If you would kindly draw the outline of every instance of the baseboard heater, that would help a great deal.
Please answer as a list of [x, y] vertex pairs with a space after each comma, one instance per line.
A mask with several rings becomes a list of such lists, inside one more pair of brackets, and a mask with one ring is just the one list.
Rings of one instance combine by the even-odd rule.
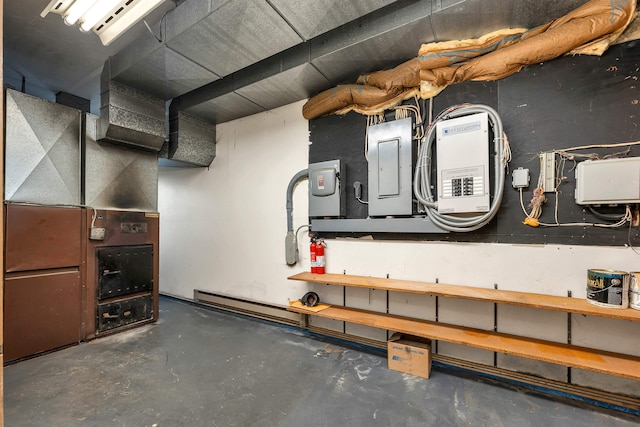
[[[588, 403], [604, 408], [628, 413], [640, 416], [640, 398], [632, 397], [544, 378], [528, 374], [482, 364], [467, 361], [439, 354], [433, 354], [433, 363], [443, 368], [477, 375], [491, 380], [495, 380], [533, 390], [542, 393]], [[194, 303], [277, 323], [304, 329], [311, 333], [375, 349], [386, 351], [387, 343], [383, 341], [374, 340], [337, 331], [313, 326], [308, 324], [306, 315], [289, 312], [286, 308], [220, 295], [194, 289]]]
[[301, 315], [296, 313], [290, 312], [284, 308], [220, 295], [198, 290], [194, 290], [194, 301], [201, 304], [215, 307], [219, 309], [249, 316], [282, 324], [293, 326], [300, 326]]

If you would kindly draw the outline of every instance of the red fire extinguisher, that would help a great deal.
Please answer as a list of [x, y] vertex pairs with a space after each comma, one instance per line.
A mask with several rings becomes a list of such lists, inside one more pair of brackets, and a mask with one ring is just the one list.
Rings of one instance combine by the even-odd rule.
[[317, 273], [317, 248], [316, 241], [314, 237], [311, 237], [310, 246], [310, 258], [311, 272], [313, 273]]
[[325, 249], [326, 245], [324, 241], [319, 238], [316, 243], [316, 274], [325, 274]]

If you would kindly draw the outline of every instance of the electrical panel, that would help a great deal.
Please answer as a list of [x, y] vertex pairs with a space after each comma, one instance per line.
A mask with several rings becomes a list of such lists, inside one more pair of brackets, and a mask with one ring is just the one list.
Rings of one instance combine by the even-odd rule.
[[334, 160], [310, 164], [308, 168], [309, 178], [309, 217], [339, 217], [344, 216], [346, 206], [344, 202], [344, 189], [342, 184], [345, 180], [344, 165], [340, 160]]
[[369, 216], [405, 215], [412, 215], [412, 119], [408, 118], [375, 125], [368, 128], [368, 212]]
[[578, 163], [575, 174], [576, 182], [575, 200], [578, 205], [604, 205], [640, 203], [640, 157], [623, 158], [598, 160], [589, 160]]
[[438, 213], [465, 213], [488, 212], [490, 207], [489, 184], [489, 150], [488, 113], [480, 113], [438, 122], [436, 126], [437, 183], [438, 191]]

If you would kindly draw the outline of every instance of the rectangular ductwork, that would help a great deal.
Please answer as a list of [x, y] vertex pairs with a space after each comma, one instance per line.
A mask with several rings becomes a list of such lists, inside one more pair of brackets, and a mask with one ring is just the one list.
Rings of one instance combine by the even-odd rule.
[[98, 125], [98, 142], [108, 142], [157, 152], [161, 149], [165, 139], [165, 104], [163, 100], [156, 98], [137, 90], [111, 80], [111, 67], [110, 60], [107, 60], [102, 71], [101, 82], [101, 100], [100, 119]]
[[215, 125], [180, 111], [172, 104], [170, 111], [170, 133], [168, 158], [172, 160], [188, 163], [192, 165], [206, 167], [210, 166], [216, 155], [216, 146], [215, 142], [216, 134], [216, 129]]
[[5, 192], [4, 197], [6, 201], [48, 204], [56, 204], [79, 205], [81, 200], [80, 150], [81, 142], [81, 114], [78, 110], [19, 92], [8, 89], [6, 93], [6, 105]]
[[153, 152], [127, 148], [123, 146], [100, 142], [96, 141], [97, 126], [100, 118], [94, 115], [88, 114], [84, 116], [86, 128], [84, 154], [84, 204], [98, 209], [113, 209], [133, 211], [156, 212], [158, 208], [158, 163], [157, 154]]

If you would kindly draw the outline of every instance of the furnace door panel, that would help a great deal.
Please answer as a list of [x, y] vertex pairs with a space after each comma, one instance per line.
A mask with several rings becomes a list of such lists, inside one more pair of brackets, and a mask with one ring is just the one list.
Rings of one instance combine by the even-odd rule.
[[98, 300], [141, 292], [150, 292], [153, 287], [153, 245], [136, 246], [107, 247], [97, 248], [98, 266]]

